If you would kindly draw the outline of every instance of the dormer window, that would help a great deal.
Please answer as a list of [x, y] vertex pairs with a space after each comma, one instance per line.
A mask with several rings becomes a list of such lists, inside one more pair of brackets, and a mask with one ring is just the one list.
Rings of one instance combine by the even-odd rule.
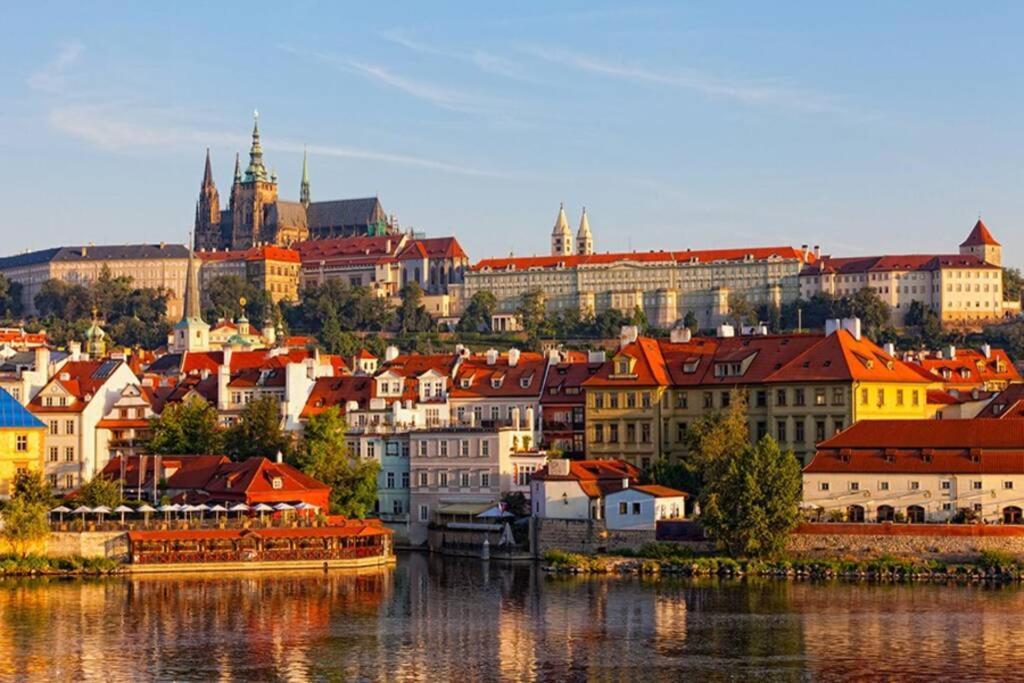
[[622, 358], [617, 363], [617, 372], [620, 374], [629, 374], [630, 370], [630, 364], [628, 359]]
[[471, 379], [468, 377], [463, 377], [460, 381], [461, 388], [465, 389], [469, 389], [471, 385]]
[[271, 483], [273, 490], [279, 490], [283, 489], [283, 481], [282, 477], [277, 476], [272, 478]]
[[496, 389], [502, 387], [504, 377], [500, 375], [492, 376], [491, 382], [491, 386]]

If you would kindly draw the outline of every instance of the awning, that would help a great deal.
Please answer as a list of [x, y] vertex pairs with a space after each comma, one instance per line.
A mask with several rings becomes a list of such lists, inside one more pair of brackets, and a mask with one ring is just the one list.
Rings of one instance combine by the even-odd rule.
[[437, 510], [438, 514], [455, 515], [470, 515], [475, 516], [493, 507], [493, 502], [485, 503], [453, 503], [440, 506]]

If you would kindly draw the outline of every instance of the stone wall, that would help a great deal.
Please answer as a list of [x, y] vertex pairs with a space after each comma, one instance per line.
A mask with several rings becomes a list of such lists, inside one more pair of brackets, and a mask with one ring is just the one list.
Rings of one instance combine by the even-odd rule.
[[656, 537], [655, 530], [608, 530], [603, 520], [571, 520], [540, 518], [532, 518], [531, 529], [531, 546], [534, 556], [541, 557], [550, 550], [560, 550], [568, 552], [593, 553], [598, 552], [613, 552], [624, 549], [635, 549], [645, 544], [654, 542]]
[[109, 557], [126, 560], [129, 552], [127, 533], [121, 531], [112, 531], [108, 532], [52, 532], [46, 546], [46, 554], [52, 557], [63, 556], [102, 557]]
[[967, 561], [977, 559], [982, 552], [988, 550], [1010, 553], [1024, 559], [1024, 527], [995, 525], [991, 526], [979, 525], [897, 524], [884, 523], [880, 524], [803, 524], [791, 535], [786, 549], [791, 555], [869, 559], [883, 556], [906, 557], [952, 561]]

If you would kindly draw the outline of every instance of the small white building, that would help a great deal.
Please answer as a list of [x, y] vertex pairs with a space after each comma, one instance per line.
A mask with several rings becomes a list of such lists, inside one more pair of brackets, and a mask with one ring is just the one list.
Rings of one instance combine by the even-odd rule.
[[636, 485], [617, 491], [606, 496], [604, 501], [606, 526], [608, 530], [654, 530], [659, 520], [681, 520], [685, 518], [685, 504], [687, 493], [659, 485]]
[[604, 496], [628, 486], [639, 474], [638, 468], [622, 460], [593, 460], [571, 461], [567, 459], [548, 460], [547, 465], [533, 474], [530, 486], [530, 494], [533, 516], [550, 519], [597, 520], [602, 518]]

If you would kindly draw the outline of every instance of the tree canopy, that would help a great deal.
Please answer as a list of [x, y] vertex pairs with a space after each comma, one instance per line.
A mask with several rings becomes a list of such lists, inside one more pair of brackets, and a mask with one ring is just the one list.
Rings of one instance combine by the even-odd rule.
[[119, 483], [97, 476], [79, 488], [76, 498], [81, 504], [90, 507], [106, 506], [111, 510], [121, 504], [122, 500], [121, 489]]
[[418, 283], [410, 280], [399, 292], [401, 302], [396, 312], [396, 320], [398, 331], [404, 334], [427, 332], [434, 329], [433, 321], [429, 313], [422, 304], [423, 291]]
[[152, 420], [153, 434], [148, 446], [150, 453], [167, 455], [194, 454], [219, 454], [223, 452], [224, 443], [216, 409], [200, 397], [193, 396], [179, 403], [173, 403], [165, 406], [160, 416]]
[[287, 454], [290, 449], [290, 439], [283, 429], [280, 402], [272, 396], [261, 396], [246, 404], [235, 422], [224, 431], [224, 452], [237, 460], [255, 456], [261, 456], [273, 459], [277, 453]]
[[491, 291], [483, 290], [474, 293], [467, 304], [459, 321], [458, 332], [491, 332], [492, 317], [497, 307], [497, 298]]
[[290, 463], [308, 475], [332, 487], [330, 496], [331, 512], [355, 518], [363, 518], [372, 512], [377, 496], [377, 475], [379, 471], [379, 463], [373, 459], [361, 460], [356, 453], [350, 455], [345, 437], [347, 425], [338, 408], [332, 407], [322, 413], [309, 418], [302, 439], [289, 458]]

